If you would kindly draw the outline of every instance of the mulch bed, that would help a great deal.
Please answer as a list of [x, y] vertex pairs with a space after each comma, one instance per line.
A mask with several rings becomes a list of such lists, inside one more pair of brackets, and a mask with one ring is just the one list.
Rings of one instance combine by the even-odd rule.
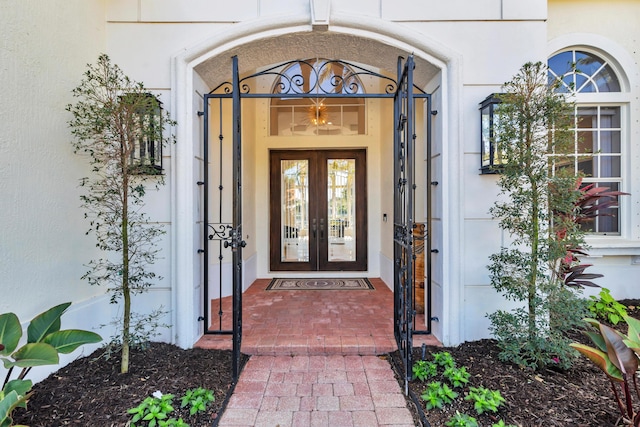
[[[461, 390], [456, 390], [460, 396], [450, 405], [428, 411], [422, 406], [431, 427], [442, 427], [457, 411], [475, 417], [481, 427], [490, 427], [500, 419], [509, 424], [525, 427], [599, 427], [623, 425], [611, 388], [609, 381], [603, 373], [584, 357], [579, 357], [569, 371], [547, 369], [538, 373], [513, 364], [501, 362], [498, 357], [499, 350], [495, 340], [486, 339], [462, 344], [456, 347], [445, 348], [428, 346], [425, 359], [431, 360], [430, 353], [446, 351], [452, 355], [458, 367], [465, 366], [471, 375], [468, 386]], [[485, 387], [492, 390], [499, 390], [506, 401], [496, 414], [476, 414], [472, 402], [463, 400], [470, 387]], [[640, 300], [624, 300], [620, 302], [629, 307], [629, 315], [640, 319]], [[410, 389], [422, 404], [420, 397], [428, 382], [415, 380], [410, 383]], [[414, 361], [422, 359], [422, 349], [415, 348], [413, 354]], [[593, 346], [588, 338], [576, 336], [577, 340]], [[626, 327], [622, 321], [616, 328], [626, 333]], [[397, 352], [391, 355], [396, 364], [399, 356]]]
[[[124, 426], [132, 419], [127, 410], [136, 406], [156, 391], [174, 394], [172, 417], [181, 418], [192, 427], [210, 427], [220, 412], [231, 385], [232, 362], [231, 351], [192, 349], [184, 350], [173, 345], [162, 343], [151, 343], [146, 350], [132, 351], [129, 374], [120, 374], [120, 358], [116, 355], [107, 360], [99, 357], [104, 351], [99, 349], [90, 356], [81, 358], [60, 369], [33, 387], [34, 394], [29, 401], [27, 411], [19, 408], [14, 412], [14, 423], [37, 427], [76, 426], [109, 427]], [[201, 387], [214, 391], [215, 400], [205, 411], [190, 417], [188, 408], [180, 408], [180, 400], [186, 390]]]
[[[100, 350], [89, 356], [78, 359], [34, 386], [34, 396], [29, 400], [28, 410], [18, 409], [14, 414], [15, 423], [35, 427], [78, 426], [106, 427], [125, 426], [131, 418], [127, 413], [128, 409], [136, 406], [157, 390], [175, 395], [174, 405], [176, 418], [180, 416], [192, 427], [210, 426], [220, 413], [231, 386], [231, 351], [194, 349], [184, 350], [170, 344], [152, 343], [147, 350], [132, 352], [130, 374], [119, 374], [119, 357], [113, 357], [108, 360], [98, 358]], [[537, 373], [498, 360], [498, 349], [494, 340], [479, 340], [451, 348], [428, 347], [426, 352], [450, 351], [458, 366], [466, 366], [471, 375], [469, 386], [482, 386], [500, 391], [506, 402], [496, 416], [482, 415], [476, 416], [472, 404], [461, 397], [443, 410], [426, 411], [426, 417], [431, 427], [443, 427], [456, 410], [476, 417], [481, 427], [489, 427], [498, 419], [521, 427], [546, 426], [600, 427], [620, 425], [617, 407], [613, 399], [609, 383], [604, 374], [583, 358], [579, 358], [570, 371], [547, 370]], [[185, 390], [200, 387], [214, 391], [216, 401], [205, 412], [191, 418], [186, 409], [180, 410], [179, 400]], [[427, 385], [414, 380], [410, 386], [414, 394], [419, 396]], [[420, 425], [420, 413], [410, 404], [416, 424]], [[640, 301], [625, 300], [621, 302], [635, 307], [640, 306]], [[414, 360], [419, 360], [423, 353], [419, 347], [414, 350]], [[629, 313], [637, 318], [640, 313], [636, 308]], [[397, 352], [389, 356], [397, 361]], [[468, 387], [459, 393], [464, 396]]]

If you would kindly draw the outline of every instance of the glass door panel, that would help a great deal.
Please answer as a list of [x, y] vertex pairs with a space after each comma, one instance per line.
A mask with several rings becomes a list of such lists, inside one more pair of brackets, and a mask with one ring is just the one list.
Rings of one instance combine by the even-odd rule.
[[329, 262], [353, 262], [356, 258], [356, 197], [355, 174], [356, 163], [354, 159], [327, 159], [327, 209], [326, 216], [328, 220], [328, 252], [327, 256]]
[[270, 244], [270, 271], [367, 271], [366, 150], [273, 150], [270, 155]]
[[309, 225], [309, 160], [304, 160], [281, 160], [280, 168], [281, 172], [281, 198], [280, 202], [281, 208], [281, 226], [280, 230], [281, 238], [281, 262], [309, 262], [309, 235], [308, 231]]

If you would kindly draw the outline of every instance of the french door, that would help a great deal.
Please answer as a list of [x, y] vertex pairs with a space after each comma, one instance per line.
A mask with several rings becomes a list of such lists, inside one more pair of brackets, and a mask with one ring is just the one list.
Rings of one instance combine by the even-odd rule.
[[366, 150], [289, 150], [285, 151], [272, 151], [270, 157], [270, 270], [275, 271], [363, 271], [367, 269]]

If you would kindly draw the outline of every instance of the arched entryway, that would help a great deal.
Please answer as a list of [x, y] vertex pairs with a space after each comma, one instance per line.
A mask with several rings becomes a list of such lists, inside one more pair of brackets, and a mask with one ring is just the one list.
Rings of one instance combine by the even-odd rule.
[[[427, 230], [431, 229], [430, 206], [430, 165], [416, 169], [416, 157], [430, 158], [431, 116], [431, 96], [414, 85], [415, 59], [410, 54], [406, 59], [398, 57], [396, 79], [342, 60], [321, 59], [299, 60], [275, 65], [244, 76], [240, 76], [238, 57], [232, 57], [232, 77], [205, 94], [202, 115], [204, 123], [202, 153], [203, 180], [198, 183], [202, 187], [203, 271], [203, 317], [206, 334], [229, 334], [233, 335], [234, 377], [238, 374], [242, 333], [242, 300], [246, 239], [265, 230], [256, 219], [260, 211], [244, 212], [242, 206], [252, 197], [243, 195], [244, 182], [253, 182], [259, 187], [260, 156], [244, 161], [251, 153], [258, 152], [261, 145], [270, 149], [269, 159], [270, 173], [268, 244], [271, 270], [300, 272], [305, 269], [330, 271], [367, 270], [367, 237], [377, 232], [366, 229], [370, 219], [366, 211], [376, 209], [367, 203], [367, 186], [375, 187], [383, 195], [382, 185], [373, 178], [385, 174], [391, 179], [391, 199], [379, 201], [383, 211], [392, 211], [392, 238], [385, 243], [392, 243], [395, 338], [404, 360], [406, 378], [410, 379], [412, 336], [415, 331], [415, 252], [418, 182], [422, 181]], [[378, 106], [381, 118], [378, 128], [365, 120], [364, 106], [354, 109], [351, 101], [361, 99], [392, 100], [390, 115]], [[367, 148], [358, 148], [357, 143], [388, 152], [376, 175], [366, 176]], [[255, 116], [260, 123], [261, 105], [242, 105], [252, 100], [272, 99], [267, 113], [271, 127], [255, 129], [255, 123], [243, 124], [243, 118]], [[232, 329], [222, 327], [225, 316], [222, 300], [225, 282], [232, 285]], [[419, 156], [416, 107], [422, 99], [425, 121], [422, 144], [426, 152]], [[428, 319], [431, 312], [430, 262], [426, 270], [426, 291], [422, 302]], [[318, 149], [323, 144], [345, 144], [348, 139], [353, 149]], [[216, 321], [209, 303], [211, 292], [219, 300]], [[270, 148], [280, 142], [291, 145], [294, 149], [283, 151]], [[261, 91], [266, 81], [275, 79], [271, 90]], [[425, 251], [430, 254], [431, 240], [427, 234]], [[217, 185], [212, 187], [210, 176], [217, 176]], [[217, 278], [210, 275], [211, 266], [217, 271]], [[224, 274], [225, 267], [232, 269], [230, 276]], [[342, 226], [352, 234], [343, 236]], [[218, 143], [210, 143], [216, 133]], [[283, 128], [285, 140], [279, 141]], [[217, 288], [209, 284], [217, 281]]]
[[[276, 19], [258, 26], [240, 25], [229, 33], [215, 37], [210, 42], [176, 58], [176, 110], [178, 122], [186, 124], [178, 130], [178, 143], [174, 149], [175, 154], [172, 175], [174, 179], [174, 205], [176, 223], [173, 227], [174, 257], [174, 298], [176, 310], [176, 341], [183, 346], [190, 346], [200, 334], [201, 326], [197, 322], [202, 279], [198, 268], [202, 261], [198, 252], [202, 236], [198, 230], [199, 212], [197, 183], [200, 179], [198, 136], [203, 130], [196, 113], [202, 110], [202, 95], [208, 91], [228, 70], [230, 56], [236, 53], [241, 60], [240, 74], [254, 71], [276, 59], [289, 59], [293, 56], [306, 57], [312, 48], [316, 56], [341, 57], [376, 66], [381, 70], [393, 70], [398, 54], [412, 50], [416, 53], [416, 68], [421, 70], [416, 76], [416, 84], [426, 88], [430, 85], [438, 91], [438, 106], [449, 104], [450, 93], [441, 89], [457, 74], [448, 72], [448, 66], [456, 60], [439, 51], [439, 58], [428, 51], [436, 51], [423, 37], [391, 24], [364, 20], [335, 19], [340, 25], [330, 26], [328, 32], [313, 31], [307, 17], [299, 17], [285, 23]], [[244, 268], [244, 276], [249, 284], [263, 270], [258, 257], [250, 257]], [[386, 261], [377, 263], [377, 275], [392, 280], [392, 256], [388, 256]], [[260, 202], [258, 196], [244, 206], [256, 212]], [[382, 234], [377, 237], [377, 251], [381, 251]], [[439, 133], [448, 134], [448, 126], [439, 126]], [[266, 247], [256, 238], [255, 247]], [[263, 194], [254, 187], [253, 194]], [[385, 212], [378, 211], [380, 221]], [[441, 112], [439, 120], [447, 117]], [[380, 253], [375, 253], [378, 259], [382, 258]]]

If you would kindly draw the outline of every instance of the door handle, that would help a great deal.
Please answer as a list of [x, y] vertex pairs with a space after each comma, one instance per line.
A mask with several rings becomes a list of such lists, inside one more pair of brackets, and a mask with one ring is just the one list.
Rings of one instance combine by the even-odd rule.
[[323, 240], [324, 238], [324, 220], [322, 217], [320, 220], [320, 240]]
[[317, 224], [316, 226], [316, 221], [315, 217], [312, 221], [312, 229], [313, 237], [316, 238]]

